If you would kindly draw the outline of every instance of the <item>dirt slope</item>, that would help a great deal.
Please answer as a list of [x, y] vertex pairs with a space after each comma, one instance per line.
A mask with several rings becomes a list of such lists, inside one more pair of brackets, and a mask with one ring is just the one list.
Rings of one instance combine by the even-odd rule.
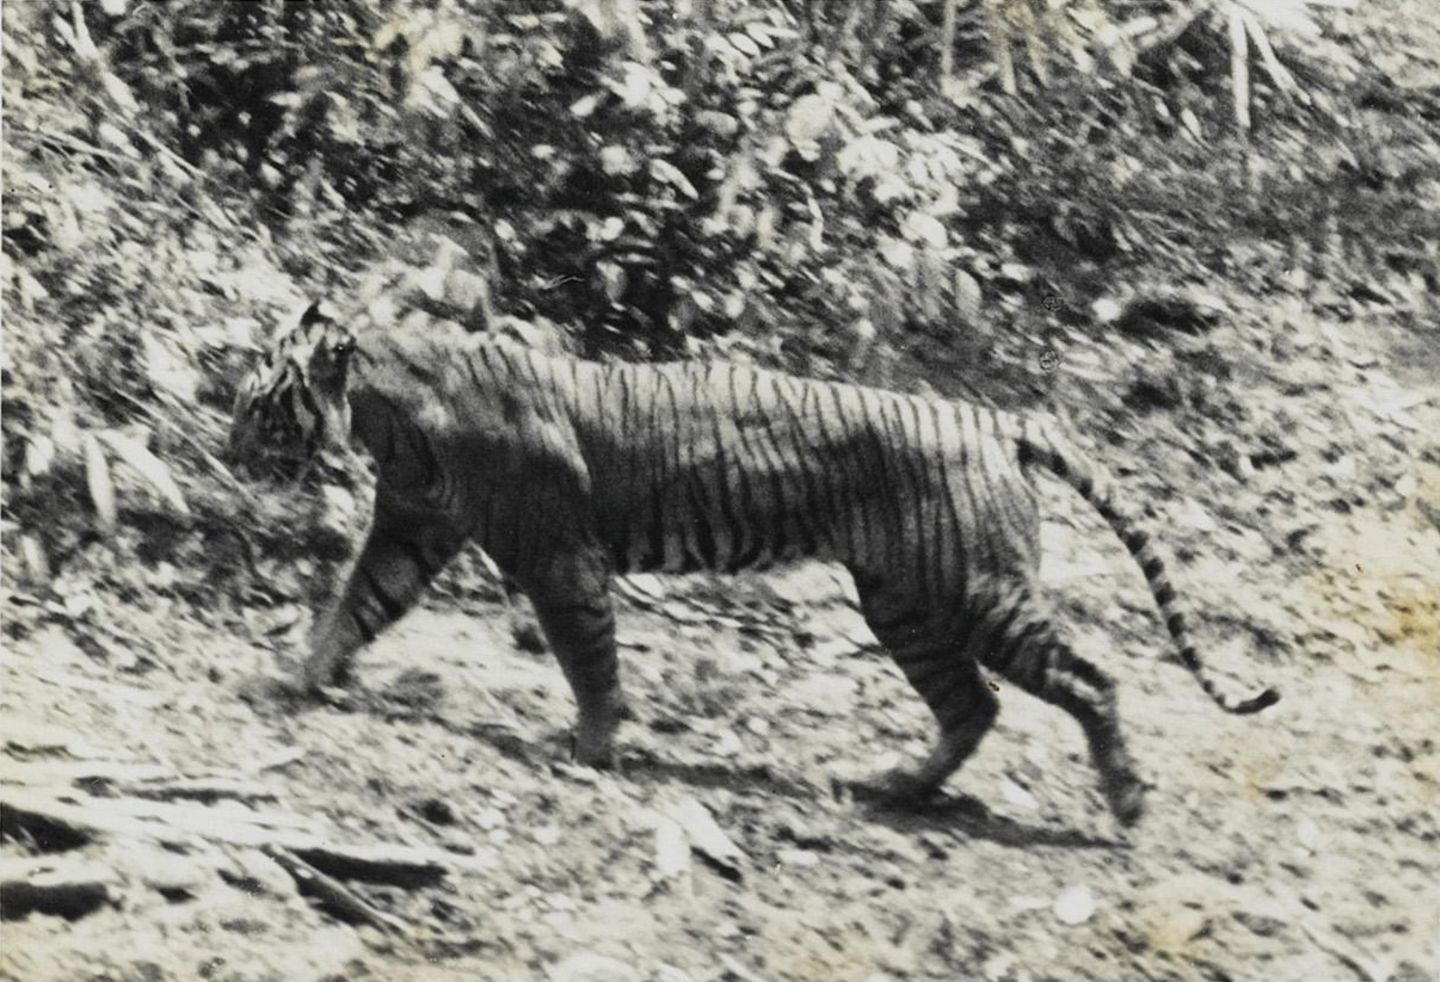
[[[168, 653], [167, 664], [96, 657], [56, 629], [12, 647], [4, 661], [2, 791], [7, 801], [70, 800], [107, 815], [179, 776], [218, 776], [250, 786], [161, 804], [208, 810], [188, 832], [112, 831], [83, 844], [8, 814], [12, 836], [56, 861], [93, 860], [107, 871], [107, 902], [72, 921], [39, 913], [5, 923], [0, 976], [19, 980], [405, 978], [697, 979], [1431, 979], [1440, 978], [1440, 762], [1433, 725], [1440, 702], [1440, 443], [1435, 344], [1387, 308], [1344, 322], [1253, 309], [1236, 319], [1284, 351], [1247, 381], [1251, 412], [1225, 433], [1191, 432], [1190, 439], [1282, 450], [1229, 474], [1157, 444], [1144, 450], [1154, 465], [1123, 480], [1132, 497], [1153, 502], [1167, 544], [1186, 558], [1175, 577], [1197, 608], [1209, 659], [1239, 687], [1275, 683], [1285, 701], [1259, 718], [1225, 718], [1172, 661], [1138, 574], [1097, 519], [1063, 487], [1049, 487], [1046, 578], [1062, 595], [1080, 645], [1118, 677], [1133, 750], [1155, 785], [1141, 826], [1122, 836], [1102, 807], [1076, 726], [1056, 710], [1003, 690], [1001, 724], [939, 802], [921, 813], [890, 811], [840, 790], [831, 778], [879, 770], [895, 753], [920, 753], [929, 721], [891, 663], [873, 649], [833, 572], [811, 567], [770, 581], [639, 583], [622, 615], [623, 660], [640, 719], [626, 728], [624, 767], [603, 776], [567, 764], [568, 692], [549, 658], [517, 650], [507, 610], [437, 600], [372, 649], [362, 663], [364, 688], [347, 711], [240, 699], [243, 679], [274, 668], [275, 655], [206, 627], [204, 613], [177, 606], [168, 616], [117, 607], [116, 621]], [[450, 858], [448, 876], [422, 885], [349, 884], [371, 908], [399, 919], [399, 931], [351, 926], [296, 894], [294, 881], [257, 850], [214, 841], [232, 823], [284, 830], [287, 816], [338, 843], [427, 846]], [[684, 848], [687, 801], [701, 804], [743, 856], [720, 864]], [[111, 778], [72, 781], [88, 767]], [[148, 778], [121, 765], [159, 765]]]

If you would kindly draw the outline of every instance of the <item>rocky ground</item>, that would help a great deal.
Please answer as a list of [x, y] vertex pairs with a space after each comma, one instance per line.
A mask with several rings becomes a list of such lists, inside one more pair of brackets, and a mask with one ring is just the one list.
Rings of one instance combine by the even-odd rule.
[[[203, 609], [115, 605], [115, 641], [99, 645], [55, 627], [10, 646], [4, 664], [0, 799], [5, 805], [7, 908], [0, 976], [16, 980], [404, 978], [697, 979], [1440, 979], [1440, 761], [1433, 724], [1440, 704], [1440, 388], [1436, 336], [1396, 293], [1331, 315], [1238, 295], [1206, 343], [1255, 350], [1243, 405], [1144, 415], [1133, 448], [1105, 451], [1180, 561], [1174, 578], [1195, 605], [1206, 655], [1236, 688], [1276, 684], [1284, 701], [1255, 718], [1224, 717], [1171, 659], [1141, 578], [1099, 520], [1065, 488], [1047, 483], [1046, 571], [1081, 646], [1117, 677], [1134, 753], [1155, 786], [1142, 824], [1123, 833], [1104, 810], [1076, 726], [1056, 710], [1003, 690], [1001, 724], [936, 804], [902, 812], [850, 795], [833, 777], [882, 768], [899, 753], [920, 753], [928, 726], [922, 707], [864, 630], [835, 571], [811, 567], [764, 579], [635, 582], [624, 591], [622, 654], [639, 718], [625, 730], [623, 767], [603, 775], [568, 764], [569, 694], [549, 656], [525, 651], [524, 612], [440, 595], [364, 656], [361, 688], [348, 707], [301, 707], [244, 699], [246, 678], [274, 670], [293, 640], [292, 613], [267, 614], [251, 640], [211, 627]], [[1080, 376], [1103, 352], [1066, 351]]]
[[[526, 614], [457, 590], [438, 593], [363, 656], [360, 687], [345, 706], [298, 706], [255, 696], [251, 680], [283, 671], [304, 621], [294, 607], [223, 611], [178, 599], [160, 562], [129, 586], [97, 585], [67, 571], [34, 594], [5, 570], [6, 638], [0, 687], [0, 979], [24, 980], [550, 979], [554, 982], [947, 979], [1440, 980], [1440, 458], [1440, 350], [1433, 276], [1337, 257], [1318, 275], [1228, 242], [1197, 245], [1217, 274], [1201, 286], [1215, 315], [1198, 335], [1110, 329], [1103, 341], [1065, 338], [1051, 380], [1075, 427], [1177, 558], [1172, 578], [1194, 607], [1202, 651], [1226, 683], [1242, 691], [1274, 684], [1283, 702], [1257, 717], [1223, 716], [1174, 661], [1140, 574], [1101, 521], [1067, 489], [1046, 481], [1045, 571], [1080, 649], [1115, 675], [1133, 752], [1153, 786], [1141, 824], [1122, 832], [1103, 808], [1077, 726], [1057, 710], [1003, 689], [1000, 725], [935, 804], [902, 812], [849, 793], [838, 779], [880, 770], [929, 739], [925, 710], [862, 626], [835, 571], [808, 566], [767, 578], [633, 582], [623, 589], [621, 652], [638, 719], [624, 729], [622, 767], [604, 775], [568, 763], [569, 694], [549, 655], [534, 652]], [[1340, 41], [1421, 101], [1440, 81], [1440, 20], [1427, 2], [1360, 5]], [[219, 310], [233, 300], [195, 295]]]

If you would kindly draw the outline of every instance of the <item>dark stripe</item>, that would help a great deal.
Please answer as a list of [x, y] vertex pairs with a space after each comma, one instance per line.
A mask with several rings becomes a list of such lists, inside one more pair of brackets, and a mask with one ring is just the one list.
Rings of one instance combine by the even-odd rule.
[[916, 491], [912, 480], [913, 476], [905, 461], [903, 423], [898, 418], [892, 422], [891, 412], [898, 397], [888, 393], [877, 393], [877, 405], [883, 432], [885, 458], [891, 466], [892, 486], [886, 504], [893, 515], [894, 526], [886, 537], [886, 549], [881, 561], [886, 569], [902, 568], [912, 561], [907, 525], [904, 519], [907, 499], [914, 497]]
[[[928, 531], [926, 526], [924, 504], [927, 493], [925, 473], [916, 463], [916, 451], [920, 450], [919, 443], [919, 411], [913, 397], [897, 397], [897, 414], [901, 429], [899, 444], [899, 458], [903, 469], [908, 472], [912, 485], [907, 501], [900, 502], [901, 507], [908, 505], [913, 508], [915, 519], [913, 539], [905, 544], [914, 551], [913, 562], [921, 579], [928, 579], [926, 572], [929, 551], [927, 547]], [[902, 413], [908, 407], [910, 424], [907, 432], [905, 425], [906, 418]], [[926, 588], [934, 588], [934, 583], [927, 583]]]
[[648, 531], [648, 543], [651, 550], [652, 569], [665, 570], [669, 562], [669, 541], [673, 520], [667, 508], [670, 478], [669, 465], [662, 446], [657, 445], [656, 440], [665, 425], [661, 401], [662, 389], [653, 381], [652, 369], [644, 373], [637, 371], [636, 384], [644, 387], [648, 402], [648, 429], [642, 432], [648, 435], [648, 440], [642, 436], [642, 442], [651, 466], [651, 476], [647, 490], [652, 508], [652, 523]]
[[373, 570], [362, 567], [361, 572], [367, 584], [374, 599], [390, 623], [397, 620], [408, 610], [409, 604], [406, 599], [392, 596], [378, 578]]
[[[655, 382], [654, 415], [660, 422], [651, 432], [651, 439], [657, 443], [653, 448], [656, 457], [666, 463], [658, 492], [666, 525], [664, 532], [666, 547], [664, 562], [666, 567], [690, 565], [687, 559], [689, 549], [685, 537], [688, 516], [684, 512], [688, 501], [687, 488], [690, 483], [685, 462], [687, 443], [685, 434], [680, 431], [680, 412], [671, 373], [663, 368], [651, 369]], [[668, 407], [662, 402], [668, 398]], [[670, 555], [672, 543], [674, 556]]]
[[862, 553], [857, 544], [858, 527], [863, 519], [858, 504], [857, 489], [861, 487], [865, 477], [862, 463], [853, 457], [852, 425], [844, 410], [848, 387], [834, 383], [822, 383], [829, 394], [840, 429], [840, 436], [831, 449], [827, 470], [838, 499], [837, 511], [834, 517], [836, 548], [844, 550], [844, 558], [852, 561]]
[[882, 543], [887, 537], [888, 526], [885, 517], [896, 492], [888, 458], [890, 451], [877, 427], [877, 419], [879, 395], [872, 390], [862, 389], [859, 393], [861, 409], [860, 429], [873, 472], [871, 479], [873, 483], [866, 498], [866, 520], [864, 554], [855, 560], [863, 565], [874, 563], [877, 558], [874, 554], [877, 536]]
[[[750, 467], [741, 466], [746, 473], [746, 487], [757, 496], [750, 499], [749, 507], [741, 519], [749, 536], [749, 544], [738, 552], [735, 561], [748, 569], [769, 564], [773, 560], [776, 531], [771, 519], [783, 513], [785, 497], [783, 478], [786, 468], [784, 452], [769, 429], [768, 407], [761, 386], [765, 379], [765, 374], [742, 368], [749, 383], [748, 398], [742, 405], [737, 390], [734, 395], [734, 418], [742, 444], [746, 445]], [[754, 434], [750, 425], [756, 421], [766, 428], [763, 433]]]
[[[823, 520], [815, 511], [815, 477], [799, 456], [794, 456], [786, 467], [785, 446], [805, 441], [805, 424], [796, 409], [796, 396], [805, 381], [786, 376], [776, 376], [773, 406], [789, 418], [789, 427], [784, 434], [785, 442], [776, 435], [774, 413], [765, 413], [762, 418], [766, 440], [780, 457], [775, 466], [775, 528], [783, 528], [787, 514], [795, 534], [779, 533], [787, 545], [793, 539], [798, 540], [798, 548], [804, 556], [816, 556], [819, 552], [819, 534], [814, 520]], [[797, 503], [790, 482], [797, 474], [804, 489], [804, 501]]]
[[689, 517], [694, 534], [698, 554], [696, 558], [704, 569], [716, 569], [716, 542], [710, 524], [709, 513], [700, 500], [693, 477], [687, 484], [687, 488], [691, 513]]
[[953, 503], [950, 498], [943, 426], [939, 406], [934, 400], [926, 400], [921, 409], [929, 409], [932, 432], [925, 457], [931, 464], [933, 472], [927, 483], [932, 514], [930, 523], [934, 538], [930, 554], [933, 568], [932, 589], [939, 595], [952, 595], [952, 588], [948, 580], [951, 569], [961, 564], [953, 549], [950, 531], [953, 527]]
[[374, 641], [378, 634], [378, 630], [367, 623], [359, 615], [359, 611], [353, 608], [347, 611], [358, 632], [365, 643], [368, 644]]
[[[835, 484], [828, 473], [822, 471], [813, 483], [817, 486], [824, 501], [819, 530], [828, 541], [821, 544], [828, 552], [840, 548], [836, 525], [843, 521], [835, 491]], [[820, 393], [823, 383], [807, 380], [802, 382], [800, 416], [808, 421], [812, 398], [814, 403], [813, 419], [818, 433], [818, 446], [823, 454], [831, 455], [837, 444], [826, 424], [824, 407]], [[813, 448], [797, 448], [802, 465], [807, 456], [805, 451]], [[805, 467], [804, 471], [808, 473], [810, 468]], [[800, 434], [807, 432], [801, 428]]]
[[722, 554], [717, 547], [716, 568], [728, 567], [736, 552], [736, 520], [731, 498], [729, 453], [727, 453], [721, 413], [712, 411], [710, 415], [712, 432], [714, 437], [717, 475], [715, 490], [719, 506], [719, 519], [728, 532], [726, 546]]
[[733, 521], [732, 527], [733, 539], [727, 570], [733, 572], [745, 567], [758, 555], [759, 547], [755, 540], [755, 534], [749, 523], [749, 516], [753, 513], [755, 504], [749, 480], [750, 463], [756, 456], [748, 445], [744, 426], [740, 418], [741, 402], [736, 384], [737, 375], [743, 370], [734, 365], [728, 366], [727, 385], [730, 401], [730, 408], [741, 453], [731, 474], [734, 480], [733, 492], [738, 506], [732, 513]]
[[[803, 459], [790, 459], [786, 456], [783, 442], [775, 436], [774, 417], [785, 397], [782, 387], [783, 378], [771, 373], [757, 375], [757, 384], [752, 391], [753, 413], [764, 429], [757, 444], [764, 446], [772, 455], [765, 462], [765, 473], [769, 480], [770, 498], [764, 516], [763, 529], [770, 561], [786, 558], [792, 537], [787, 519], [796, 513], [790, 500], [789, 483], [796, 468], [803, 468]], [[759, 386], [762, 382], [768, 386], [768, 391], [762, 395]]]
[[439, 374], [420, 363], [413, 361], [405, 350], [397, 345], [391, 346], [395, 359], [400, 362], [409, 373], [422, 381], [432, 384], [441, 384], [441, 378]]

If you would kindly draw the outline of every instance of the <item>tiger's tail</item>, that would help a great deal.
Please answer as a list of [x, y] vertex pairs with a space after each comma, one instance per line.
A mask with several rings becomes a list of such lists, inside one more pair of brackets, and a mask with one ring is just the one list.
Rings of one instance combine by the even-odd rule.
[[1269, 687], [1255, 696], [1237, 701], [1221, 692], [1209, 675], [1190, 636], [1185, 607], [1170, 583], [1165, 562], [1150, 537], [1117, 502], [1107, 477], [1101, 469], [1093, 466], [1048, 424], [1036, 419], [1011, 417], [1016, 423], [1012, 436], [1018, 448], [1022, 464], [1033, 462], [1041, 464], [1085, 498], [1110, 525], [1142, 570], [1184, 666], [1191, 672], [1207, 695], [1226, 712], [1237, 714], [1256, 713], [1278, 702], [1280, 693]]

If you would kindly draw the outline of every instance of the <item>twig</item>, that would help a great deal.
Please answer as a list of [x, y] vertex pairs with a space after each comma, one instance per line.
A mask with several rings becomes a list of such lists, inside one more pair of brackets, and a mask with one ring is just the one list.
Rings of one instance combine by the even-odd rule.
[[945, 0], [940, 41], [941, 64], [940, 69], [940, 86], [942, 94], [948, 97], [954, 87], [954, 55], [953, 50], [957, 20], [958, 0]]
[[344, 885], [283, 848], [271, 846], [262, 851], [289, 873], [294, 879], [301, 894], [310, 896], [317, 900], [322, 909], [351, 924], [372, 926], [384, 931], [401, 934], [406, 933], [406, 927], [399, 919], [373, 907]]
[[1308, 923], [1302, 923], [1302, 929], [1318, 948], [1334, 957], [1357, 975], [1364, 982], [1382, 982], [1389, 974], [1384, 972], [1376, 973], [1363, 963], [1358, 956], [1344, 949], [1339, 942], [1325, 935]]
[[1248, 133], [1251, 127], [1251, 121], [1249, 105], [1250, 93], [1247, 34], [1242, 12], [1237, 8], [1232, 9], [1228, 23], [1229, 40], [1231, 52], [1231, 73], [1233, 108], [1237, 124], [1243, 133]]

